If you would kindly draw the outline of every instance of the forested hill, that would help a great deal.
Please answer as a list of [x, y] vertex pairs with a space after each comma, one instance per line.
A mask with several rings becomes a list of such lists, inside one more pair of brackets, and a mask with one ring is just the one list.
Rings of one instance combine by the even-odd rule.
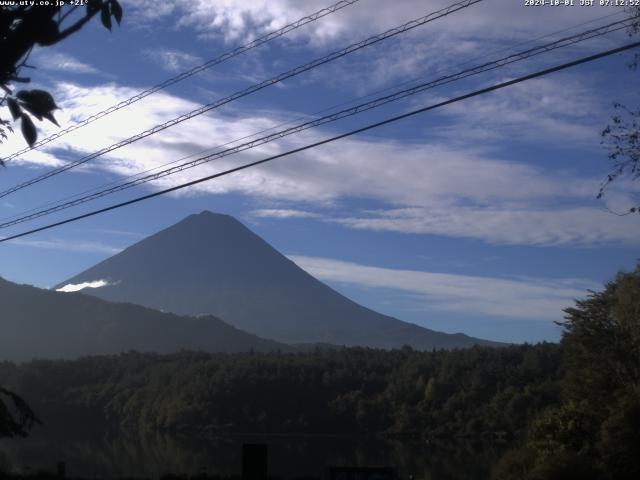
[[561, 351], [557, 344], [498, 348], [479, 347], [452, 351], [420, 352], [407, 348], [392, 351], [355, 348], [299, 354], [211, 354], [183, 352], [169, 355], [158, 355], [131, 353], [115, 356], [89, 357], [70, 362], [36, 361], [19, 366], [7, 363], [0, 365], [0, 383], [15, 390], [28, 400], [48, 428], [64, 428], [80, 423], [90, 428], [106, 425], [139, 430], [275, 433], [388, 433], [423, 435], [427, 437], [493, 435], [497, 432], [510, 436], [520, 435], [531, 418], [545, 407], [558, 401], [558, 380]]
[[0, 278], [0, 360], [6, 359], [20, 361], [35, 358], [76, 358], [83, 355], [114, 354], [131, 350], [168, 353], [188, 349], [216, 352], [235, 352], [289, 350], [289, 346], [260, 338], [242, 331], [212, 316], [194, 318], [165, 313], [135, 305], [122, 303], [113, 303], [78, 293], [61, 293], [9, 282]]

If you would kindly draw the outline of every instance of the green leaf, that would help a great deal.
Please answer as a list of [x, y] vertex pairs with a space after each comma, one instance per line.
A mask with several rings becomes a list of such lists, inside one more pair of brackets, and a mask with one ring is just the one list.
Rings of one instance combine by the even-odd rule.
[[119, 25], [120, 25], [122, 18], [123, 14], [123, 10], [121, 6], [118, 2], [117, 0], [110, 0], [111, 11], [113, 16], [118, 24]]
[[103, 4], [101, 10], [101, 19], [102, 23], [105, 27], [106, 28], [111, 31], [112, 26], [111, 22], [109, 6], [108, 4]]
[[37, 140], [37, 132], [34, 124], [30, 117], [26, 114], [22, 114], [21, 128], [23, 136], [31, 148]]
[[11, 97], [7, 97], [7, 105], [14, 121], [18, 119], [21, 115], [22, 114], [21, 109], [17, 101]]

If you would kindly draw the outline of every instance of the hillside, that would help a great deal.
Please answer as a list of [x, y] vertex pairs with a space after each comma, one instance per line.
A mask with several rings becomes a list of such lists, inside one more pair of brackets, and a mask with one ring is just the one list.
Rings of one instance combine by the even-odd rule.
[[126, 303], [113, 303], [78, 293], [61, 293], [13, 283], [0, 278], [0, 360], [24, 361], [33, 358], [48, 358], [52, 359], [75, 358], [85, 355], [112, 354], [133, 350], [148, 352], [168, 353], [186, 349], [214, 352], [234, 352], [286, 350], [287, 346], [243, 332], [212, 316], [192, 317], [182, 317]]

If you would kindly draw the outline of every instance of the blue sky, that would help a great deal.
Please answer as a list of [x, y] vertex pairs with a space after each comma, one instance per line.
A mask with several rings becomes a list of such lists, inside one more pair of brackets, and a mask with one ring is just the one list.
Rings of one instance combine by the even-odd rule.
[[[625, 67], [632, 57], [627, 53], [534, 80], [144, 203], [0, 245], [0, 276], [13, 281], [49, 287], [188, 215], [205, 209], [234, 215], [303, 268], [363, 305], [433, 329], [507, 341], [558, 340], [562, 309], [613, 277], [618, 270], [633, 268], [639, 256], [640, 224], [636, 216], [616, 217], [607, 210], [622, 211], [638, 200], [638, 184], [620, 180], [600, 201], [594, 198], [610, 166], [599, 134], [611, 117], [615, 101], [638, 105], [637, 73]], [[237, 101], [106, 155], [84, 167], [0, 199], [0, 217], [4, 218], [275, 126], [404, 83], [433, 78], [624, 17], [619, 7], [530, 7], [508, 0], [488, 0]], [[126, 3], [123, 25], [110, 33], [95, 22], [62, 44], [33, 52], [33, 87], [50, 89], [62, 109], [55, 114], [63, 127], [127, 98], [141, 90], [327, 5], [326, 1], [277, 0], [246, 2], [179, 0], [164, 3], [138, 0]], [[10, 162], [0, 173], [0, 188], [8, 187], [332, 51], [438, 9], [453, 2], [361, 0], [355, 4], [161, 92]], [[380, 119], [627, 42], [626, 34], [620, 32], [427, 92], [377, 110], [284, 139], [95, 202], [1, 232], [7, 235], [316, 141]], [[0, 155], [6, 156], [24, 146], [18, 134], [0, 146]], [[56, 132], [56, 126], [41, 124], [40, 137]]]

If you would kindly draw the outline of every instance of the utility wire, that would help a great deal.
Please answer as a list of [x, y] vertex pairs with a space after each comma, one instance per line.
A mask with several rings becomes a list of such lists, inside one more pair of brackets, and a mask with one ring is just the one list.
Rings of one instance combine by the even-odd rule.
[[116, 111], [126, 107], [148, 96], [228, 60], [275, 39], [283, 36], [290, 32], [353, 4], [361, 0], [341, 0], [334, 4], [302, 18], [279, 29], [256, 39], [251, 42], [236, 48], [204, 63], [181, 73], [143, 91], [125, 100], [111, 106], [77, 123], [55, 133], [37, 142], [31, 147], [26, 147], [14, 153], [3, 159], [5, 163], [21, 155], [57, 139]]
[[308, 129], [329, 123], [364, 112], [427, 90], [495, 69], [545, 53], [626, 28], [632, 20], [623, 20], [589, 30], [495, 60], [403, 90], [300, 124], [196, 159], [155, 173], [143, 176], [118, 184], [114, 182], [101, 190], [82, 196], [77, 195], [71, 200], [47, 208], [43, 207], [32, 213], [18, 215], [0, 222], [0, 228], [5, 228], [22, 223], [63, 210], [121, 191], [196, 167], [203, 164], [259, 146]]
[[329, 138], [256, 161], [252, 162], [204, 177], [162, 190], [90, 212], [0, 239], [0, 243], [15, 239], [107, 212], [153, 198], [233, 173], [263, 164], [281, 158], [326, 144], [348, 137], [435, 109], [494, 91], [516, 84], [599, 59], [635, 48], [640, 47], [640, 42], [635, 42], [623, 46], [549, 68], [508, 81], [500, 83], [460, 96], [399, 115]]
[[[311, 114], [306, 114], [294, 119], [285, 121], [275, 125], [213, 147], [209, 147], [168, 162], [124, 177], [62, 198], [0, 219], [0, 225], [14, 219], [22, 218], [30, 213], [74, 199], [82, 196], [86, 196], [90, 193], [97, 192], [144, 175], [178, 163], [233, 144], [285, 126], [290, 125], [308, 118], [316, 118], [322, 114], [373, 96], [424, 80], [429, 77], [422, 77], [404, 81], [331, 106], [322, 109]], [[479, 56], [474, 60], [479, 60], [489, 58], [503, 52], [514, 51], [518, 47], [556, 36], [602, 20], [617, 16], [624, 15], [624, 11], [618, 11], [613, 13], [605, 15], [524, 41], [519, 42], [513, 45], [495, 50], [489, 53]], [[470, 59], [456, 64], [455, 68], [470, 64], [474, 61]], [[441, 67], [436, 70], [436, 74], [445, 73], [445, 69]], [[601, 28], [609, 27], [613, 24], [609, 24]], [[622, 20], [632, 22], [633, 19]]]
[[253, 85], [226, 97], [200, 107], [194, 110], [121, 141], [104, 148], [80, 159], [19, 184], [4, 191], [0, 192], [0, 199], [22, 189], [45, 180], [83, 164], [95, 158], [149, 136], [226, 104], [292, 77], [348, 55], [356, 51], [405, 32], [468, 7], [484, 0], [462, 0], [447, 7], [411, 21], [382, 33], [368, 38], [288, 71], [264, 81]]
[[[424, 80], [427, 76], [404, 81], [351, 99], [322, 109], [310, 114], [305, 114], [295, 119], [285, 121], [275, 125], [230, 141], [198, 151], [164, 164], [156, 166], [108, 183], [45, 204], [2, 219], [0, 221], [9, 220], [34, 211], [43, 208], [104, 188], [117, 184], [123, 180], [129, 180], [145, 174], [180, 162], [235, 143], [287, 125], [290, 125], [307, 118], [315, 118], [319, 115], [373, 96]], [[613, 13], [605, 15], [559, 30], [528, 40], [519, 42], [513, 45], [496, 50], [478, 57], [474, 60], [487, 58], [503, 52], [512, 51], [517, 47], [555, 36], [611, 17], [623, 15], [624, 11], [618, 11]], [[470, 64], [473, 60], [458, 63], [455, 67], [460, 67]], [[444, 72], [445, 68], [438, 68], [437, 74]]]

